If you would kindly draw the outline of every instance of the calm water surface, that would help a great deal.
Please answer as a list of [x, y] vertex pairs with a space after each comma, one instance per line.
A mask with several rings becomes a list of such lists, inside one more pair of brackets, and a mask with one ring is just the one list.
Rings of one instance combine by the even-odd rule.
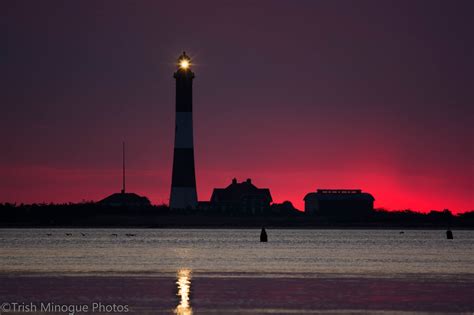
[[129, 230], [93, 229], [54, 229], [50, 230], [28, 229], [2, 229], [0, 233], [0, 272], [54, 272], [58, 273], [99, 272], [131, 273], [172, 272], [184, 268], [192, 269], [196, 273], [243, 272], [266, 273], [297, 273], [380, 274], [387, 275], [405, 273], [444, 274], [474, 274], [474, 231], [455, 231], [455, 239], [451, 241], [445, 239], [445, 231], [440, 230], [406, 231], [402, 234], [397, 230], [269, 230], [269, 243], [258, 243], [259, 230], [209, 230], [145, 229]]
[[[268, 230], [269, 243], [259, 243], [259, 230], [151, 229], [1, 229], [0, 234], [0, 302], [42, 303], [47, 302], [70, 305], [100, 303], [109, 304], [127, 304], [130, 314], [304, 314], [314, 313], [399, 314], [449, 313], [472, 314], [474, 310], [474, 231], [454, 231], [455, 240], [446, 240], [444, 230], [403, 231], [392, 230]], [[91, 315], [105, 312], [88, 310]], [[35, 312], [35, 314], [53, 314], [50, 312]]]

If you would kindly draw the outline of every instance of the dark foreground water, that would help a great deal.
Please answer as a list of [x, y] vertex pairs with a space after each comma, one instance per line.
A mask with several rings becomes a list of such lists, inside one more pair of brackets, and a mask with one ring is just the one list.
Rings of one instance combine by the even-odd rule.
[[355, 230], [268, 230], [269, 243], [258, 243], [259, 230], [165, 230], [58, 229], [48, 230], [0, 229], [0, 303], [4, 303], [0, 313], [68, 314], [72, 313], [195, 314], [217, 314], [240, 313], [249, 314], [358, 313], [461, 313], [472, 314], [474, 310], [474, 231], [454, 231], [455, 240], [446, 240], [444, 231]]

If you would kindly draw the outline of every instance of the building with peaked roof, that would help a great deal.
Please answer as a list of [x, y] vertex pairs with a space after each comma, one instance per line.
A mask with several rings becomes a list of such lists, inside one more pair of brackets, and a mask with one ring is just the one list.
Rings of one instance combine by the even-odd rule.
[[336, 216], [345, 217], [350, 217], [366, 215], [373, 211], [374, 206], [374, 198], [371, 194], [363, 192], [359, 189], [319, 189], [315, 192], [308, 193], [304, 198], [305, 204], [305, 213], [307, 214], [332, 217]]
[[232, 214], [250, 214], [252, 215], [265, 213], [269, 210], [272, 199], [269, 188], [258, 188], [252, 184], [251, 179], [247, 179], [245, 182], [238, 183], [236, 178], [234, 178], [231, 184], [225, 188], [214, 188], [209, 205], [209, 210]]

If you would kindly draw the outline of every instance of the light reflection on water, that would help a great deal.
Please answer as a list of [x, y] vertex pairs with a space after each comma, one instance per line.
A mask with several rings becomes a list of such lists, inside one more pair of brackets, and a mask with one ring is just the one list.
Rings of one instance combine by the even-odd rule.
[[185, 315], [201, 314], [324, 313], [344, 314], [348, 312], [382, 314], [389, 309], [393, 315], [399, 312], [435, 311], [442, 313], [457, 311], [471, 313], [474, 308], [472, 297], [474, 278], [474, 231], [454, 231], [455, 240], [447, 241], [444, 230], [405, 230], [403, 234], [395, 230], [267, 230], [269, 243], [259, 243], [260, 229], [183, 230], [175, 229], [0, 229], [0, 300], [11, 301], [30, 299], [36, 301], [52, 296], [64, 303], [79, 303], [100, 299], [111, 304], [119, 302], [130, 305], [133, 314], [170, 314]]
[[174, 313], [178, 315], [192, 315], [193, 313], [192, 308], [190, 304], [191, 282], [191, 269], [182, 269], [178, 271], [176, 285], [177, 283], [177, 295], [180, 299], [178, 306], [175, 308]]

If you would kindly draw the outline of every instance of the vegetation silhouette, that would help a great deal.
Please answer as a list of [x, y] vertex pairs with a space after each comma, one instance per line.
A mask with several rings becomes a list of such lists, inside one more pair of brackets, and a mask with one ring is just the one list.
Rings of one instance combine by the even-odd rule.
[[112, 207], [97, 203], [91, 202], [56, 204], [51, 203], [31, 204], [20, 204], [4, 203], [0, 204], [0, 227], [68, 227], [72, 226], [89, 227], [148, 227], [152, 228], [171, 227], [252, 227], [259, 228], [263, 226], [270, 227], [305, 228], [330, 228], [334, 227], [343, 228], [439, 228], [447, 230], [454, 228], [474, 228], [474, 211], [453, 215], [450, 210], [434, 211], [423, 213], [410, 210], [390, 211], [378, 209], [364, 216], [354, 217], [336, 216], [327, 217], [312, 215], [308, 215], [294, 208], [290, 201], [286, 201], [280, 204], [272, 204], [267, 212], [255, 215], [249, 214], [244, 212], [222, 213], [199, 209], [170, 209], [166, 204], [137, 207], [124, 206]]

